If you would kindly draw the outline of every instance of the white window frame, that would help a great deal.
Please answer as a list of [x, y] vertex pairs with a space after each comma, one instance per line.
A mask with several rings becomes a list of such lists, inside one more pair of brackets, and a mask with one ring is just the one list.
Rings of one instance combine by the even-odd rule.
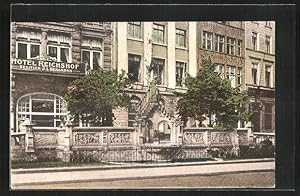
[[237, 42], [237, 54], [238, 56], [242, 56], [242, 42], [243, 44], [242, 40], [238, 39]]
[[[176, 88], [177, 87], [184, 87], [184, 81], [186, 77], [187, 72], [188, 74], [187, 68], [188, 70], [187, 63], [188, 62], [180, 61], [176, 61], [175, 77]], [[181, 85], [177, 85], [176, 77], [177, 63], [183, 64], [183, 70], [182, 77], [181, 81], [182, 79]]]
[[[19, 119], [19, 115], [28, 116], [29, 116], [29, 120], [32, 121], [32, 116], [36, 115], [53, 116], [66, 116], [67, 114], [67, 104], [63, 98], [64, 97], [59, 96], [55, 94], [49, 93], [39, 92], [35, 92], [37, 93], [26, 94], [22, 96], [17, 100], [16, 109], [16, 132], [19, 132]], [[53, 112], [33, 112], [32, 109], [32, 101], [35, 100], [40, 100], [53, 101]], [[28, 96], [29, 111], [19, 111], [19, 107], [20, 101]], [[37, 95], [42, 95], [49, 95], [53, 96], [53, 99], [44, 99], [32, 98], [32, 96]], [[63, 101], [63, 105], [61, 107], [65, 106], [64, 108], [60, 108], [60, 110], [59, 112], [55, 111], [57, 110], [57, 103], [61, 101]], [[53, 119], [53, 127], [58, 127], [58, 124], [57, 124], [60, 120]]]
[[[242, 85], [243, 83], [243, 79], [242, 81], [243, 77], [243, 68], [241, 67], [237, 67], [237, 85]], [[240, 84], [239, 82], [240, 79]]]
[[[219, 52], [224, 53], [225, 45], [225, 36], [218, 34], [216, 34], [216, 51]], [[224, 45], [223, 46], [221, 52], [220, 49], [220, 44]]]
[[266, 85], [266, 73], [265, 76], [265, 86], [271, 88], [272, 88], [272, 65], [268, 64], [265, 64], [265, 73], [268, 71], [266, 70], [268, 66], [270, 69], [270, 73], [269, 71], [270, 75], [269, 82], [269, 86]]
[[228, 46], [227, 51], [229, 55], [235, 55], [236, 45], [236, 39], [231, 37], [227, 37], [227, 48]]
[[[260, 81], [259, 80], [259, 76], [258, 78], [259, 74], [259, 63], [255, 62], [250, 63], [252, 64], [251, 69], [252, 84], [255, 85], [259, 85]], [[254, 67], [256, 70], [256, 82], [254, 82], [253, 71]]]
[[[142, 39], [142, 22], [132, 21], [130, 22], [128, 22], [127, 25], [127, 35], [129, 38], [138, 39]], [[138, 37], [135, 37], [135, 31], [138, 26], [140, 28], [140, 32]], [[133, 29], [133, 35], [130, 35], [129, 32], [129, 26], [131, 25]], [[137, 24], [138, 23], [140, 24]]]
[[[212, 50], [213, 46], [213, 33], [207, 31], [203, 31], [202, 36], [202, 48], [206, 49], [207, 50]], [[208, 42], [210, 42], [210, 48], [208, 48]]]
[[[251, 42], [252, 50], [258, 51], [259, 49], [259, 34], [256, 32], [252, 32], [251, 35]], [[255, 34], [256, 36], [256, 44], [254, 47], [253, 38]]]
[[61, 48], [68, 49], [69, 51], [69, 58], [67, 59], [67, 63], [71, 63], [71, 54], [72, 56], [71, 51], [71, 47], [62, 45], [50, 44], [48, 44], [47, 47], [47, 56], [50, 57], [49, 54], [49, 47], [56, 47], [57, 49], [57, 62], [62, 62], [61, 59]]
[[[161, 24], [153, 23], [152, 35], [152, 39], [154, 43], [165, 44], [166, 42], [166, 26]], [[161, 40], [155, 40], [154, 31], [164, 32], [163, 33], [162, 37], [163, 39], [161, 43]]]
[[[186, 48], [187, 47], [186, 44], [186, 30], [181, 29], [177, 28], [176, 29], [175, 31], [176, 35], [175, 37], [176, 41], [175, 39], [176, 43], [176, 47]], [[184, 39], [183, 47], [181, 44], [180, 46], [178, 42], [177, 44], [177, 36], [182, 36]]]
[[19, 48], [19, 43], [22, 44], [26, 44], [27, 50], [27, 55], [26, 53], [27, 58], [25, 59], [35, 59], [30, 57], [31, 55], [31, 45], [38, 45], [39, 47], [39, 56], [41, 56], [41, 44], [39, 43], [31, 42], [21, 41], [17, 41], [16, 44], [16, 58], [19, 58], [18, 50]]
[[[267, 54], [271, 54], [271, 36], [267, 35], [265, 37], [265, 42], [266, 52]], [[269, 49], [268, 51], [267, 44], [267, 38], [269, 38]]]
[[90, 57], [90, 61], [89, 64], [90, 70], [94, 70], [93, 63], [93, 52], [97, 52], [100, 53], [100, 68], [103, 68], [103, 58], [102, 56], [103, 54], [101, 50], [94, 50], [96, 49], [92, 50], [86, 49], [81, 49], [81, 61], [83, 64], [82, 60], [83, 60], [82, 56], [83, 58], [83, 51], [85, 51], [89, 52]]
[[215, 70], [215, 72], [219, 73], [221, 78], [224, 79], [225, 75], [225, 68], [224, 70], [225, 66], [222, 64], [216, 64], [218, 63], [214, 64]]
[[[166, 78], [165, 73], [167, 68], [166, 65], [166, 59], [164, 58], [153, 56], [152, 58], [154, 59], [152, 60], [157, 59], [163, 61], [164, 65], [163, 63], [163, 68], [161, 76], [161, 83], [157, 85], [165, 85], [165, 76]], [[154, 79], [154, 70], [152, 70], [151, 75], [152, 75], [151, 78]]]
[[236, 87], [236, 67], [231, 65], [227, 65], [226, 68], [226, 79], [227, 79], [231, 82], [231, 86], [234, 87]]

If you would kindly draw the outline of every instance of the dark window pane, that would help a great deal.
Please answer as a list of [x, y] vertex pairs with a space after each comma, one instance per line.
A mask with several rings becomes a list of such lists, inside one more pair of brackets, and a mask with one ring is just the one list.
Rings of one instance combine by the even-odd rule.
[[51, 57], [56, 58], [57, 61], [57, 47], [55, 47], [49, 46], [48, 50], [49, 48], [49, 53], [47, 54]]
[[93, 69], [97, 70], [98, 69], [99, 69], [101, 64], [100, 61], [100, 52], [93, 52]]
[[128, 58], [128, 76], [130, 80], [135, 81], [139, 81], [139, 77], [140, 61], [140, 56], [134, 55], [129, 55]]
[[54, 127], [54, 116], [52, 115], [32, 115], [32, 122], [36, 125], [34, 126], [47, 127]]
[[40, 46], [38, 45], [31, 45], [31, 47], [30, 58], [34, 58], [39, 56], [40, 50]]
[[54, 112], [54, 103], [53, 101], [39, 100], [32, 100], [32, 112]]
[[67, 48], [62, 48], [60, 49], [61, 53], [60, 51], [61, 55], [61, 60], [60, 58], [61, 62], [68, 62], [69, 58], [69, 49]]
[[23, 59], [27, 59], [27, 44], [19, 43], [18, 44], [18, 58]]

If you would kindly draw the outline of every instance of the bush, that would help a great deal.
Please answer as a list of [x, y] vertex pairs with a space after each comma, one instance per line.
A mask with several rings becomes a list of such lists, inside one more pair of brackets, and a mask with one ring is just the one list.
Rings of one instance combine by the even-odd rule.
[[71, 152], [70, 158], [70, 162], [73, 163], [92, 163], [99, 162], [99, 161], [94, 155], [92, 152], [82, 151], [76, 151], [72, 153]]

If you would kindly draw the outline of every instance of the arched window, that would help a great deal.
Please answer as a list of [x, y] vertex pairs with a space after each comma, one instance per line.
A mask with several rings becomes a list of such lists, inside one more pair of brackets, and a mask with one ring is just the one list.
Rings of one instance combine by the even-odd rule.
[[34, 93], [30, 94], [27, 94], [19, 98], [17, 102], [16, 115], [17, 113], [17, 127], [21, 122], [27, 118], [37, 127], [58, 127], [62, 118], [66, 116], [67, 112], [66, 103], [63, 98], [54, 94], [48, 93]]

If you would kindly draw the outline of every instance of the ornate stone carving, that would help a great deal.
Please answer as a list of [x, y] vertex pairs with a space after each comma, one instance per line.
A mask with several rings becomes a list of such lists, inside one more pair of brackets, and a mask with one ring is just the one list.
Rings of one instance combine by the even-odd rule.
[[78, 133], [74, 134], [74, 141], [75, 145], [100, 145], [101, 143], [101, 138], [100, 133]]
[[238, 133], [239, 137], [239, 140], [238, 141], [240, 145], [244, 145], [248, 144], [248, 136], [247, 132], [240, 132]]
[[184, 143], [189, 144], [204, 144], [203, 133], [185, 133], [184, 136]]
[[231, 144], [230, 136], [229, 133], [225, 132], [226, 133], [211, 133], [211, 143], [216, 144]]
[[34, 133], [34, 145], [39, 146], [58, 145], [57, 144], [57, 134], [55, 133], [44, 133], [42, 134], [38, 133]]
[[133, 142], [132, 134], [130, 133], [109, 133], [109, 138], [108, 136], [109, 144], [115, 145], [122, 144], [132, 144]]

